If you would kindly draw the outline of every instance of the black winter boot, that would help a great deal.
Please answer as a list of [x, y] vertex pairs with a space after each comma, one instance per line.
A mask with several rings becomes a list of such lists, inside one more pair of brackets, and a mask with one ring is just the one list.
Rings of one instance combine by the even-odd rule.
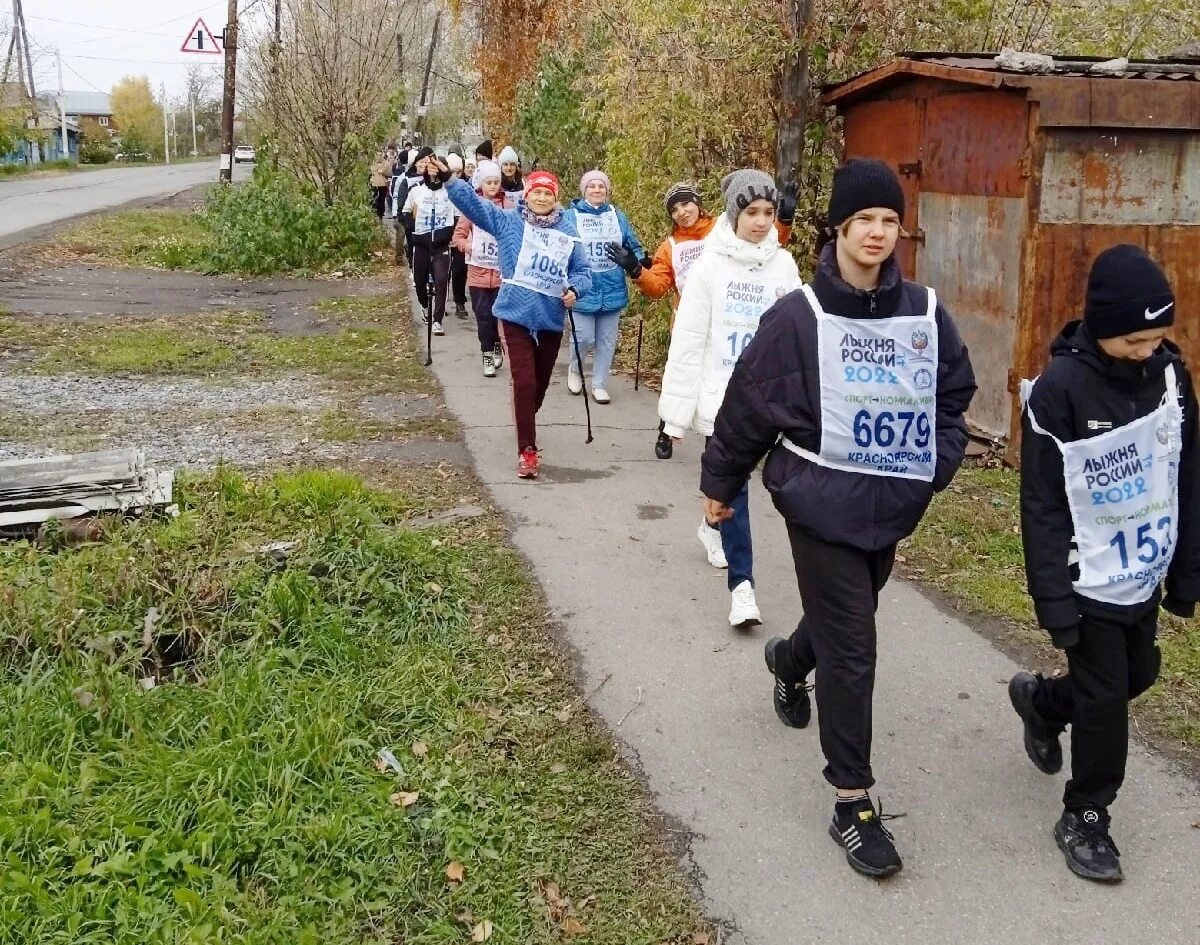
[[1040, 677], [1023, 671], [1011, 678], [1009, 685], [1009, 694], [1012, 705], [1024, 723], [1024, 746], [1028, 756], [1037, 769], [1047, 774], [1055, 774], [1062, 769], [1063, 757], [1058, 735], [1048, 725], [1033, 705], [1034, 694], [1041, 682]]

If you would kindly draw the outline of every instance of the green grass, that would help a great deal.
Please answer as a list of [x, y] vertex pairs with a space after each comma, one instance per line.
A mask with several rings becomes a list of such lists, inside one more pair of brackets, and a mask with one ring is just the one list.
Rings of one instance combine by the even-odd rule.
[[[408, 531], [404, 516], [427, 503], [421, 495], [373, 492], [350, 474], [308, 471], [251, 481], [228, 469], [181, 485], [182, 514], [172, 521], [107, 522], [100, 540], [48, 550], [20, 541], [0, 547], [0, 941], [51, 943], [321, 943], [325, 945], [438, 945], [468, 941], [474, 924], [491, 922], [495, 941], [531, 945], [563, 941], [561, 902], [544, 888], [553, 881], [584, 928], [579, 942], [630, 945], [690, 941], [701, 923], [670, 856], [658, 846], [643, 794], [614, 759], [614, 748], [578, 710], [578, 700], [542, 626], [544, 607], [490, 519], [436, 531]], [[257, 550], [273, 539], [299, 543], [283, 563]], [[381, 747], [393, 749], [404, 774], [376, 769]], [[446, 880], [451, 861], [466, 867], [461, 886]], [[418, 795], [408, 808], [389, 800], [401, 791]], [[148, 690], [138, 682], [153, 668], [159, 684]], [[160, 616], [146, 635], [146, 613], [153, 606]], [[545, 898], [560, 906], [550, 920]]]
[[106, 214], [88, 220], [59, 237], [55, 243], [61, 251], [111, 264], [144, 266], [158, 268], [204, 269], [211, 237], [198, 213], [184, 210], [147, 209]]
[[226, 313], [146, 320], [82, 320], [66, 322], [0, 317], [0, 347], [32, 355], [31, 369], [43, 373], [227, 376], [312, 372], [328, 379], [383, 391], [430, 389], [431, 381], [412, 353], [401, 303], [393, 296], [384, 303], [392, 308], [392, 323], [342, 329], [333, 333], [302, 336], [280, 336], [273, 333], [259, 313]]
[[[1019, 497], [1019, 474], [1011, 469], [967, 465], [947, 490], [936, 496], [918, 531], [900, 548], [905, 572], [946, 592], [966, 612], [1003, 618], [1015, 643], [1037, 647], [1043, 660], [1057, 659], [1046, 634], [1038, 628], [1026, 589], [1020, 530]], [[1183, 621], [1160, 611], [1160, 644], [1163, 654], [1163, 670], [1159, 683], [1137, 702], [1139, 717], [1159, 734], [1191, 751], [1200, 750], [1200, 628], [1196, 621]]]
[[38, 165], [30, 166], [23, 163], [10, 164], [6, 163], [0, 163], [0, 177], [13, 177], [45, 171], [76, 170], [81, 168], [76, 161], [69, 159], [58, 159], [39, 163]]

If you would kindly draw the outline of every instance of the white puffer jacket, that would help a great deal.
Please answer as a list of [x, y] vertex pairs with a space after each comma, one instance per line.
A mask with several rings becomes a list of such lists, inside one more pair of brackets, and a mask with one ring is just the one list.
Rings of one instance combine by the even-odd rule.
[[734, 365], [753, 336], [763, 313], [781, 298], [802, 285], [794, 258], [780, 246], [774, 227], [758, 245], [737, 237], [724, 213], [704, 242], [704, 252], [691, 268], [676, 315], [658, 410], [667, 435], [681, 438], [689, 427], [706, 436], [711, 435]]

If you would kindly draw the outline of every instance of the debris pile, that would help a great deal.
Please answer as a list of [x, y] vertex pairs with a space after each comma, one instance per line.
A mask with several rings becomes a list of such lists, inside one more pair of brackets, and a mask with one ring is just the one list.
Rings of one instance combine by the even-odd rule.
[[124, 449], [54, 457], [16, 460], [0, 463], [0, 528], [36, 524], [55, 519], [70, 519], [100, 512], [137, 513], [160, 507], [172, 514], [178, 510], [172, 504], [174, 470], [161, 472], [147, 466], [144, 453], [136, 449]]

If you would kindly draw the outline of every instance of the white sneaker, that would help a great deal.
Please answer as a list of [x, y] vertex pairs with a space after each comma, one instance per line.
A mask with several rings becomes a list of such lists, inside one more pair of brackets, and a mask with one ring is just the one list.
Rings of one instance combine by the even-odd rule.
[[445, 332], [444, 328], [441, 322], [434, 322], [432, 329], [432, 334], [436, 336], [444, 336]]
[[611, 403], [611, 397], [605, 389], [593, 387], [592, 395], [597, 404], [606, 405]]
[[567, 387], [569, 392], [573, 395], [578, 395], [582, 393], [583, 389], [583, 379], [581, 374], [577, 372], [573, 361], [569, 366], [567, 378]]
[[723, 569], [728, 568], [728, 563], [724, 553], [719, 529], [710, 526], [703, 517], [696, 533], [705, 550], [708, 561], [714, 568]]
[[485, 353], [482, 355], [483, 375], [485, 377], [492, 378], [497, 376], [496, 370], [493, 357], [491, 353]]
[[747, 629], [761, 624], [761, 615], [757, 605], [753, 585], [748, 581], [744, 581], [731, 591], [731, 608], [729, 616], [729, 622], [732, 627], [738, 629]]
[[502, 346], [498, 343], [494, 347], [492, 354], [493, 365], [498, 369], [503, 367], [504, 361]]

